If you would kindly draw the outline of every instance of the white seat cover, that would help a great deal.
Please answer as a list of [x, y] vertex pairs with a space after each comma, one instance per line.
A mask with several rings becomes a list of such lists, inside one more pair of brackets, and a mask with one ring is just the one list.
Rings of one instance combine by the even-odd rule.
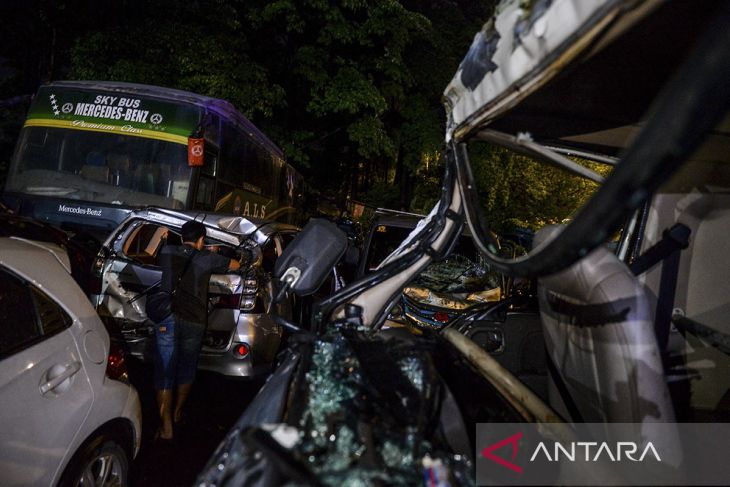
[[[547, 351], [584, 422], [641, 423], [642, 437], [653, 440], [651, 423], [674, 422], [675, 416], [664, 375], [662, 363], [654, 331], [653, 308], [644, 289], [626, 265], [605, 247], [600, 247], [564, 271], [538, 279], [538, 295]], [[570, 416], [554, 382], [550, 380], [549, 401], [566, 419]], [[539, 231], [534, 239], [537, 246], [560, 232], [561, 226], [548, 226]], [[653, 438], [675, 444], [676, 438]]]

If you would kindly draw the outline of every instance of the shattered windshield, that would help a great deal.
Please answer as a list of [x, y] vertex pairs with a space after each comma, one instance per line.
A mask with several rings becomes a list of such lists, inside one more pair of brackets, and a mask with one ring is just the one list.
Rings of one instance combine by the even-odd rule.
[[[469, 293], [478, 292], [499, 287], [501, 282], [499, 274], [493, 272], [481, 257], [470, 236], [462, 235], [458, 240], [453, 250], [445, 260], [431, 263], [413, 282], [411, 286], [422, 287], [436, 292], [455, 293]], [[367, 269], [371, 271], [401, 243], [413, 229], [379, 225], [373, 235], [370, 245]]]
[[470, 237], [461, 236], [456, 248], [448, 258], [440, 262], [432, 262], [414, 281], [414, 285], [426, 288], [437, 292], [456, 293], [470, 293], [500, 287], [500, 281], [497, 274], [490, 271], [489, 267], [479, 256], [475, 249], [470, 253], [460, 253], [469, 247], [474, 247]]
[[[443, 434], [444, 424], [449, 423], [452, 438], [454, 429], [478, 421], [516, 421], [512, 411], [504, 405], [500, 396], [457, 357], [449, 347], [439, 347], [436, 343], [393, 337], [387, 340], [367, 338], [351, 330], [319, 337], [315, 342], [296, 350], [307, 355], [306, 373], [294, 375], [286, 388], [297, 398], [297, 405], [288, 409], [286, 423], [279, 422], [271, 414], [270, 402], [260, 394], [256, 399], [263, 409], [252, 414], [254, 407], [247, 410], [199, 477], [196, 486], [285, 484], [277, 477], [273, 483], [266, 469], [279, 469], [284, 464], [293, 473], [285, 485], [362, 486], [399, 485], [408, 486], [423, 485], [424, 474], [437, 470], [450, 480], [449, 485], [473, 485], [474, 464], [469, 456], [457, 451]], [[481, 406], [462, 413], [456, 405], [466, 393]], [[258, 419], [251, 419], [260, 413], [273, 420], [257, 428]], [[260, 448], [259, 445], [273, 445], [275, 448]], [[465, 430], [461, 438], [468, 442]]]

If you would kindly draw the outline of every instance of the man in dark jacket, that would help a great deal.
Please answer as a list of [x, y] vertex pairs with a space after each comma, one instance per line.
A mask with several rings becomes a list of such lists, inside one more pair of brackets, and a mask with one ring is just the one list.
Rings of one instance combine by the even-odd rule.
[[[155, 384], [161, 424], [159, 438], [168, 440], [173, 438], [173, 424], [180, 421], [183, 407], [191, 389], [196, 373], [198, 357], [207, 323], [208, 309], [208, 289], [211, 273], [233, 271], [240, 269], [240, 263], [204, 249], [206, 229], [202, 223], [190, 220], [181, 227], [183, 246], [164, 246], [161, 252], [162, 278], [162, 290], [173, 294], [172, 303], [173, 314], [156, 325]], [[177, 388], [173, 398], [173, 387]], [[173, 399], [175, 403], [173, 416]]]

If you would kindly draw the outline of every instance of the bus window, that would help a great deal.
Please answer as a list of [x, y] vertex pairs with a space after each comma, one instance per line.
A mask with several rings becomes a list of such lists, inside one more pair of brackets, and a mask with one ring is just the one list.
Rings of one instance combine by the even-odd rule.
[[281, 175], [278, 180], [279, 187], [276, 196], [279, 200], [281, 206], [292, 206], [294, 188], [292, 175], [285, 165], [281, 170]]
[[272, 165], [274, 162], [270, 154], [260, 146], [256, 146], [255, 151], [254, 162], [252, 164], [253, 171], [250, 177], [250, 182], [261, 190], [261, 194], [268, 197], [273, 196], [273, 192], [272, 183], [274, 183], [273, 178], [273, 170]]
[[217, 159], [217, 149], [209, 148], [211, 147], [207, 146], [204, 155], [204, 162], [201, 168], [201, 172], [207, 175], [214, 176], [216, 175]]
[[219, 180], [218, 181], [216, 187], [216, 196], [215, 200], [219, 206], [224, 206], [222, 202], [223, 199], [231, 196], [235, 188], [232, 184]]
[[198, 184], [196, 196], [194, 203], [194, 208], [199, 209], [208, 210], [212, 208], [213, 202], [213, 192], [215, 183], [215, 179], [201, 175], [198, 181]]
[[181, 144], [145, 138], [60, 128], [26, 127], [7, 184], [6, 190], [31, 193], [40, 188], [54, 187], [59, 196], [71, 195], [75, 199], [90, 201], [126, 203], [132, 205], [148, 204], [183, 209], [187, 196], [191, 169], [187, 166], [187, 147]]
[[221, 166], [218, 172], [218, 178], [238, 187], [243, 186], [244, 176], [244, 171], [248, 171], [247, 158], [247, 145], [250, 143], [245, 135], [239, 133], [231, 123], [223, 122], [222, 135], [221, 157], [224, 162]]
[[[61, 146], [62, 138], [57, 135], [55, 131], [49, 130], [38, 130], [34, 131], [26, 131], [21, 139], [24, 147], [26, 147], [26, 162], [25, 170], [45, 169], [46, 170], [55, 170], [60, 161], [59, 154], [61, 151]], [[54, 156], [49, 158], [48, 153]]]
[[220, 118], [217, 114], [208, 112], [205, 116], [204, 125], [204, 133], [206, 148], [210, 145], [219, 146], [220, 130]]

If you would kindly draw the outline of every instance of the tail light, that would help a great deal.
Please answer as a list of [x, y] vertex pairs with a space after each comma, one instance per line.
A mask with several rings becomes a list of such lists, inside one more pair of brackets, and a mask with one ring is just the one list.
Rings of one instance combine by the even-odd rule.
[[245, 357], [249, 354], [250, 350], [250, 346], [246, 343], [238, 343], [232, 348], [234, 355], [235, 355], [240, 358], [244, 358]]
[[242, 281], [242, 296], [240, 306], [242, 310], [251, 311], [256, 307], [257, 298], [257, 294], [259, 286], [259, 282], [254, 271], [248, 274]]
[[255, 294], [258, 290], [258, 280], [254, 277], [247, 277], [243, 282], [242, 290], [243, 294]]
[[106, 371], [106, 376], [111, 379], [118, 380], [125, 382], [128, 382], [128, 372], [123, 348], [120, 344], [113, 342], [110, 345]]
[[211, 297], [217, 298], [214, 307], [217, 309], [240, 309], [247, 312], [255, 311], [262, 306], [256, 306], [260, 301], [255, 293], [253, 294], [233, 294], [211, 295]]
[[254, 311], [262, 306], [257, 306], [261, 300], [257, 298], [259, 282], [254, 273], [249, 275], [242, 279], [240, 288], [241, 292], [233, 294], [214, 294], [210, 296], [217, 298], [214, 308], [221, 309], [240, 309], [247, 312]]
[[436, 312], [433, 316], [434, 320], [439, 322], [442, 323], [448, 323], [450, 319], [448, 314], [445, 312], [438, 311], [440, 312]]

